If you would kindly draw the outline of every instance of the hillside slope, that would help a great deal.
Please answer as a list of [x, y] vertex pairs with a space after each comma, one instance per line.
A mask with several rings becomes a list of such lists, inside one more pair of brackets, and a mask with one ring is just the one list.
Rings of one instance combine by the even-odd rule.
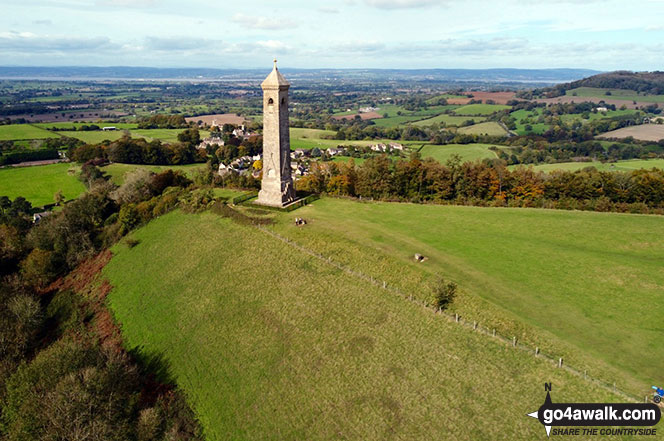
[[442, 316], [345, 273], [251, 226], [242, 226], [212, 214], [188, 215], [177, 212], [161, 217], [131, 235], [141, 242], [132, 249], [121, 243], [112, 249], [115, 255], [103, 271], [114, 287], [108, 299], [129, 345], [166, 361], [171, 375], [185, 391], [203, 425], [209, 440], [326, 439], [381, 440], [391, 439], [428, 440], [529, 439], [545, 436], [540, 424], [524, 415], [542, 404], [544, 381], [553, 381], [555, 401], [617, 401], [615, 397], [545, 361], [450, 322]]
[[[359, 203], [346, 200], [326, 198], [298, 211], [298, 215], [310, 220], [308, 227], [300, 230], [283, 221], [273, 228], [297, 241], [409, 292], [417, 293], [439, 274], [458, 282], [462, 293], [453, 308], [463, 315], [565, 357], [571, 364], [611, 383], [615, 382], [636, 396], [646, 392], [650, 385], [664, 381], [660, 367], [664, 362], [664, 351], [660, 346], [663, 327], [655, 318], [664, 313], [661, 296], [664, 279], [661, 263], [664, 259], [664, 223], [662, 217], [558, 210], [493, 208], [385, 203]], [[429, 260], [421, 265], [413, 261], [413, 253], [423, 253]]]

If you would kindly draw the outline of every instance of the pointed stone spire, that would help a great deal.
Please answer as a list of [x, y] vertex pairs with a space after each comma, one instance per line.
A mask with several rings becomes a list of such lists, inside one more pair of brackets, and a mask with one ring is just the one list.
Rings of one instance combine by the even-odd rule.
[[274, 62], [274, 66], [272, 71], [262, 83], [261, 86], [263, 89], [270, 88], [288, 88], [290, 85], [286, 79], [282, 76], [277, 67], [277, 61], [275, 57]]

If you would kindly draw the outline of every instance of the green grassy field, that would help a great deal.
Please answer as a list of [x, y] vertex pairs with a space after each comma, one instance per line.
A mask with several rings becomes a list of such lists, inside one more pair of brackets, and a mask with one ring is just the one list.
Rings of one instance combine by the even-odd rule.
[[[460, 440], [533, 439], [544, 437], [542, 426], [524, 415], [541, 405], [545, 380], [554, 383], [554, 398], [559, 401], [618, 401], [614, 397], [549, 363], [457, 325], [431, 311], [345, 273], [250, 226], [242, 226], [212, 214], [188, 215], [177, 212], [163, 216], [130, 235], [140, 242], [131, 249], [121, 243], [113, 248], [114, 257], [103, 271], [114, 287], [107, 300], [119, 323], [127, 346], [164, 359], [170, 372], [192, 404], [209, 441], [233, 439], [262, 440], [330, 440], [451, 439]], [[301, 212], [317, 226], [301, 233], [312, 234], [327, 226], [336, 229], [342, 223], [372, 226], [366, 219], [387, 214], [386, 222], [414, 221], [414, 216], [404, 220], [371, 205], [325, 200]], [[416, 240], [422, 229], [433, 229], [428, 217], [406, 236]], [[296, 234], [290, 214], [284, 214], [279, 226]], [[337, 208], [352, 217], [338, 221]], [[420, 207], [445, 214], [439, 207]], [[450, 229], [447, 220], [440, 226]], [[395, 205], [396, 211], [408, 207]], [[368, 235], [358, 232], [363, 241]]]
[[481, 135], [500, 136], [506, 136], [507, 132], [497, 123], [492, 121], [490, 122], [484, 122], [470, 126], [458, 128], [458, 132], [460, 133]]
[[118, 129], [133, 129], [137, 128], [137, 123], [125, 123], [105, 122], [88, 122], [84, 123], [76, 122], [64, 122], [42, 123], [36, 123], [32, 125], [46, 129], [55, 128], [60, 129], [75, 128], [77, 129], [85, 125], [89, 126], [94, 124], [100, 127], [105, 127], [110, 126], [115, 127]]
[[[636, 159], [632, 160], [624, 160], [610, 163], [594, 162], [572, 162], [549, 164], [543, 164], [531, 166], [536, 170], [546, 171], [561, 170], [573, 171], [592, 166], [601, 171], [627, 171], [639, 169], [649, 169], [653, 168], [664, 169], [664, 159], [659, 159], [643, 160]], [[510, 168], [519, 167], [517, 166], [510, 166]]]
[[113, 141], [120, 139], [124, 135], [125, 131], [60, 131], [58, 132], [53, 132], [64, 136], [78, 139], [86, 143], [93, 144], [97, 144], [102, 142], [106, 140]]
[[[292, 128], [290, 130], [290, 142], [291, 150], [302, 149], [312, 149], [316, 147], [320, 149], [334, 148], [341, 145], [367, 147], [379, 143], [383, 143], [387, 144], [395, 141], [382, 139], [372, 140], [346, 140], [324, 139], [320, 137], [333, 135], [337, 132], [327, 130]], [[405, 146], [416, 144], [418, 142], [408, 141], [405, 142], [397, 141]]]
[[[456, 309], [470, 320], [475, 319], [564, 357], [568, 362], [627, 389], [636, 395], [647, 393], [650, 385], [664, 382], [660, 367], [664, 361], [664, 350], [660, 346], [663, 327], [657, 318], [664, 312], [664, 302], [658, 300], [664, 284], [661, 262], [664, 257], [664, 223], [660, 216], [650, 216], [553, 210], [463, 207], [378, 203], [363, 204], [337, 199], [323, 199], [315, 204], [298, 210], [298, 215], [311, 220], [306, 229], [289, 229], [279, 224], [279, 230], [298, 242], [417, 295], [431, 278], [441, 275], [456, 281], [462, 292]], [[413, 253], [421, 253], [430, 259], [423, 264], [413, 263]]]
[[473, 116], [478, 115], [490, 115], [498, 111], [503, 110], [510, 109], [511, 107], [506, 105], [488, 104], [470, 104], [457, 108], [454, 112], [458, 115], [469, 115]]
[[610, 118], [619, 116], [630, 115], [637, 113], [638, 111], [631, 109], [627, 109], [623, 110], [617, 110], [615, 111], [609, 110], [605, 112], [589, 112], [589, 119], [583, 119], [581, 114], [571, 114], [561, 115], [561, 120], [566, 123], [570, 123], [576, 121], [580, 121], [583, 123], [606, 118]]
[[478, 144], [458, 144], [436, 145], [430, 144], [423, 146], [420, 152], [423, 157], [430, 157], [435, 159], [442, 163], [444, 163], [454, 155], [460, 155], [462, 162], [479, 160], [487, 158], [491, 159], [497, 158], [497, 154], [490, 150], [489, 151], [490, 144]]
[[[87, 143], [99, 143], [106, 140], [114, 141], [124, 136], [125, 130], [119, 130], [117, 131], [64, 131], [56, 132], [62, 135], [79, 139]], [[157, 139], [166, 142], [178, 142], [177, 135], [183, 131], [183, 129], [131, 129], [130, 133], [133, 138], [137, 138], [141, 137], [150, 140]], [[205, 131], [200, 131], [201, 138], [209, 137], [209, 132]]]
[[[664, 95], [639, 95], [635, 90], [609, 89], [605, 89], [586, 87], [579, 87], [581, 88], [571, 89], [566, 91], [566, 95], [571, 96], [588, 97], [592, 97], [617, 100], [653, 102], [664, 102]], [[612, 94], [610, 95], [606, 95], [607, 90]]]
[[[530, 111], [523, 109], [510, 113], [511, 117], [515, 118], [516, 122], [516, 128], [515, 132], [519, 135], [524, 135], [528, 133], [541, 134], [547, 131], [550, 127], [549, 124], [536, 122], [540, 116], [539, 109], [536, 108]], [[530, 124], [532, 130], [530, 132], [526, 130], [526, 125]]]
[[57, 138], [58, 135], [38, 127], [27, 124], [14, 124], [10, 125], [0, 125], [0, 141], [13, 140], [41, 139], [52, 138]]
[[[185, 129], [135, 129], [131, 131], [132, 137], [141, 137], [145, 138], [149, 140], [156, 139], [160, 140], [164, 142], [178, 142], [177, 136]], [[201, 130], [199, 131], [201, 139], [209, 136], [209, 132]]]
[[158, 173], [165, 170], [170, 169], [182, 171], [187, 175], [191, 177], [196, 170], [203, 168], [205, 164], [169, 165], [149, 165], [129, 164], [114, 163], [101, 167], [101, 170], [107, 174], [114, 183], [120, 185], [124, 182], [124, 178], [126, 174], [135, 170], [142, 168]]
[[426, 116], [414, 115], [401, 115], [403, 116], [398, 116], [373, 120], [376, 126], [385, 128], [396, 127], [401, 125], [405, 125], [409, 123], [413, 123], [422, 119], [427, 117]]
[[67, 200], [76, 198], [85, 191], [85, 187], [78, 179], [78, 168], [68, 163], [59, 163], [47, 165], [26, 167], [8, 167], [0, 169], [0, 196], [7, 196], [13, 199], [18, 196], [22, 196], [32, 203], [34, 207], [54, 203], [54, 194], [61, 190]]
[[444, 123], [449, 126], [459, 125], [463, 123], [468, 120], [472, 120], [476, 123], [483, 122], [486, 118], [479, 116], [462, 116], [446, 114], [442, 114], [431, 118], [415, 122], [414, 121], [414, 125], [421, 126], [426, 126], [431, 125], [435, 123]]

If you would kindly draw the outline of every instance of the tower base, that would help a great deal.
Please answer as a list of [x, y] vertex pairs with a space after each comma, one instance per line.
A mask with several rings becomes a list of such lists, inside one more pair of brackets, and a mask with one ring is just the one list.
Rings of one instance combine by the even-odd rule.
[[274, 207], [280, 207], [282, 208], [296, 201], [296, 195], [295, 190], [291, 182], [287, 181], [281, 181], [283, 182], [271, 183], [263, 182], [262, 188], [259, 192], [258, 197], [255, 203]]

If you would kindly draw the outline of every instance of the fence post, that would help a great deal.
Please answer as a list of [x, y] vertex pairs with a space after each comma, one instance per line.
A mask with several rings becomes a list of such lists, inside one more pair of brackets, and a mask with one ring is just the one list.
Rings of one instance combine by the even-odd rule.
[[563, 359], [561, 356], [558, 361], [558, 367], [561, 368], [562, 368], [563, 363]]
[[584, 370], [584, 379], [587, 379], [587, 370]]
[[477, 321], [474, 321], [473, 325], [473, 329], [476, 330], [477, 328]]
[[492, 332], [494, 338], [496, 336], [496, 332], [495, 327]]
[[516, 347], [517, 345], [517, 339], [514, 335], [513, 340], [513, 346]]
[[459, 322], [459, 317], [458, 313], [455, 313], [455, 322], [459, 323], [457, 322]]
[[386, 288], [387, 286], [387, 282], [385, 281], [383, 281], [383, 288]]
[[536, 347], [535, 352], [535, 356], [537, 357], [539, 353], [539, 347]]

